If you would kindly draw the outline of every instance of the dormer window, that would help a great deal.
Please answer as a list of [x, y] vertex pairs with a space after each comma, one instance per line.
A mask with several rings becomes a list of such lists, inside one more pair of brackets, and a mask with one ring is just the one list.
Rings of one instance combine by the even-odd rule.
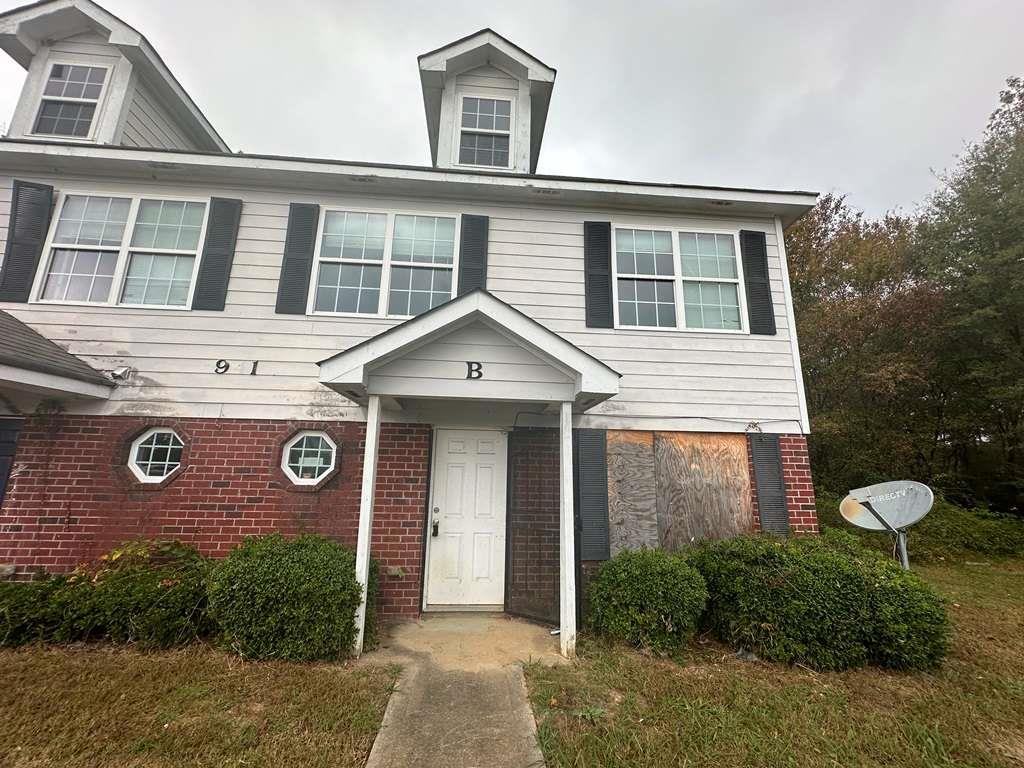
[[106, 78], [107, 72], [106, 68], [56, 63], [52, 65], [45, 87], [33, 131], [34, 134], [81, 138], [88, 138], [91, 134], [95, 115]]
[[458, 153], [458, 164], [502, 168], [509, 168], [511, 133], [511, 100], [462, 96], [461, 129]]

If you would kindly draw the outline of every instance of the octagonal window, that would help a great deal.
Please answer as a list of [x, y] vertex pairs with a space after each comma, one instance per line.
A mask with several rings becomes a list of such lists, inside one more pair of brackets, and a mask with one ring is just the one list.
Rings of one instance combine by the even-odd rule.
[[336, 461], [337, 445], [324, 432], [301, 432], [285, 444], [282, 460], [282, 469], [293, 483], [301, 485], [315, 485], [335, 468]]
[[129, 461], [129, 468], [141, 483], [160, 483], [180, 467], [184, 445], [181, 439], [173, 430], [166, 428], [155, 428], [148, 430], [133, 441]]

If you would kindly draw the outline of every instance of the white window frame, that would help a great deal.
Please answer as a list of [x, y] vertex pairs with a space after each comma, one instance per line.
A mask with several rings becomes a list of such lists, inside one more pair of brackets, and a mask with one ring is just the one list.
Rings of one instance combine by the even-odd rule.
[[[453, 260], [451, 265], [429, 264], [421, 262], [414, 263], [399, 261], [396, 265], [441, 269], [450, 267], [452, 274], [452, 286], [449, 301], [457, 295], [460, 254], [461, 226], [461, 214], [449, 212], [393, 210], [363, 206], [333, 205], [321, 205], [314, 251], [314, 261], [307, 300], [307, 315], [343, 317], [370, 319], [409, 319], [415, 315], [397, 315], [388, 313], [395, 220], [396, 216], [413, 216], [455, 219]], [[345, 263], [367, 265], [381, 264], [382, 270], [378, 311], [374, 313], [348, 312], [317, 310], [315, 306], [321, 261], [324, 228], [327, 214], [342, 212], [362, 214], [384, 214], [386, 218], [383, 261], [379, 262], [351, 259], [327, 259], [328, 263]]]
[[183, 463], [179, 462], [178, 466], [167, 474], [159, 477], [145, 474], [137, 463], [138, 451], [142, 443], [156, 433], [171, 433], [181, 442], [184, 450], [185, 442], [182, 438], [174, 429], [167, 427], [154, 427], [147, 430], [133, 440], [130, 449], [128, 463], [128, 468], [139, 482], [150, 484], [161, 483], [180, 471]]
[[[110, 88], [110, 82], [115, 75], [115, 68], [111, 64], [91, 61], [87, 58], [78, 58], [62, 55], [49, 57], [46, 61], [42, 78], [38, 88], [38, 96], [34, 102], [35, 107], [30, 116], [30, 122], [26, 133], [28, 137], [45, 140], [92, 142], [96, 141], [97, 130]], [[58, 134], [39, 133], [35, 129], [42, 107], [43, 101], [63, 101], [95, 105], [94, 112], [88, 135], [84, 136], [69, 136]], [[104, 69], [106, 73], [101, 88], [99, 97], [95, 100], [83, 98], [61, 97], [49, 97], [45, 95], [45, 89], [54, 65], [75, 66]]]
[[[510, 170], [514, 168], [515, 146], [516, 106], [517, 96], [508, 97], [498, 96], [492, 93], [485, 93], [468, 90], [457, 90], [455, 94], [455, 101], [453, 119], [453, 148], [452, 165], [459, 168], [481, 170]], [[502, 136], [508, 135], [509, 141], [508, 164], [504, 166], [494, 165], [484, 165], [461, 163], [459, 150], [463, 131], [475, 134]], [[498, 101], [507, 101], [510, 105], [510, 122], [508, 131], [467, 128], [462, 128], [462, 102], [464, 98], [488, 99]]]
[[[61, 189], [58, 193], [31, 294], [33, 303], [66, 305], [88, 307], [117, 307], [185, 311], [191, 310], [210, 212], [210, 198], [187, 197], [158, 193], [141, 193], [89, 188]], [[130, 200], [128, 217], [120, 246], [102, 248], [90, 246], [82, 246], [81, 250], [114, 251], [118, 253], [110, 294], [106, 302], [69, 301], [43, 298], [45, 282], [53, 260], [54, 240], [61, 213], [67, 196], [81, 196], [126, 198]], [[133, 250], [143, 253], [171, 255], [194, 255], [194, 262], [187, 302], [183, 305], [138, 304], [121, 302], [130, 256]], [[200, 203], [204, 204], [204, 215], [195, 253], [178, 249], [133, 248], [131, 244], [140, 203], [143, 199], [173, 202]], [[55, 247], [72, 250], [80, 247], [59, 245]]]
[[[280, 465], [282, 470], [291, 483], [297, 485], [310, 486], [319, 484], [337, 468], [338, 454], [338, 445], [326, 432], [319, 430], [303, 430], [292, 436], [284, 445], [281, 455]], [[322, 474], [315, 478], [302, 478], [295, 474], [289, 465], [288, 460], [291, 448], [300, 440], [308, 436], [314, 436], [321, 437], [330, 445], [332, 450], [330, 467]]]
[[[737, 335], [749, 335], [748, 318], [746, 309], [745, 282], [738, 228], [707, 227], [677, 223], [670, 224], [643, 222], [634, 223], [628, 222], [612, 222], [611, 243], [612, 293], [614, 329], [621, 330], [652, 332], [677, 332]], [[626, 325], [620, 323], [619, 314], [618, 281], [620, 277], [618, 270], [616, 254], [616, 233], [618, 229], [666, 231], [671, 235], [673, 258], [673, 277], [676, 323], [675, 327]], [[683, 282], [710, 282], [733, 283], [737, 285], [740, 319], [740, 329], [686, 327]], [[683, 278], [679, 234], [685, 233], [728, 235], [733, 238], [737, 270], [737, 280], [725, 278]], [[668, 281], [667, 277], [624, 273], [620, 276], [624, 279], [659, 280]]]

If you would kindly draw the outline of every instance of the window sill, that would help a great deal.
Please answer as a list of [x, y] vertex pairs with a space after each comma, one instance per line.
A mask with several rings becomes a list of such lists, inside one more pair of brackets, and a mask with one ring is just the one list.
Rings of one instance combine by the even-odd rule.
[[315, 310], [306, 312], [306, 316], [310, 318], [322, 318], [326, 317], [335, 318], [362, 319], [376, 321], [393, 321], [404, 322], [420, 315], [393, 315], [345, 312], [337, 312], [317, 311]]
[[616, 325], [610, 330], [621, 331], [634, 331], [668, 333], [681, 333], [692, 334], [705, 333], [725, 335], [738, 335], [747, 336], [751, 335], [747, 330], [741, 329], [713, 329], [691, 328], [668, 327], [646, 326], [632, 326]]
[[51, 142], [58, 141], [80, 143], [97, 144], [99, 140], [94, 136], [80, 137], [55, 134], [44, 134], [32, 132], [23, 135], [18, 138], [41, 142]]
[[79, 307], [113, 309], [118, 309], [122, 308], [129, 309], [164, 310], [177, 312], [186, 311], [191, 311], [190, 306], [168, 305], [152, 305], [99, 302], [77, 301], [67, 301], [40, 299], [35, 299], [28, 303], [38, 305]]
[[471, 164], [453, 163], [452, 168], [459, 170], [472, 170], [481, 171], [479, 170], [502, 172], [500, 171], [511, 172], [516, 172], [516, 169], [512, 165], [504, 166], [496, 166]]

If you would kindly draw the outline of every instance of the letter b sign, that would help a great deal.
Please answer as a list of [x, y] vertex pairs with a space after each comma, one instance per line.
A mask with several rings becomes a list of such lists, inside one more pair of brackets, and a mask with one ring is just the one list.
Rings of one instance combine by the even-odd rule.
[[466, 361], [467, 369], [466, 379], [480, 379], [483, 377], [482, 364], [481, 362], [472, 362]]

